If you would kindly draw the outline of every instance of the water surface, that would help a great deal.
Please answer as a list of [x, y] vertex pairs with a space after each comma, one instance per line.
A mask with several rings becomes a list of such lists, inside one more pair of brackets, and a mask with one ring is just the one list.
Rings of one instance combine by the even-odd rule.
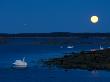
[[[88, 45], [81, 44], [78, 42], [85, 42], [83, 43], [89, 42], [92, 40], [92, 42], [104, 42], [105, 40], [99, 38], [99, 39], [80, 39], [72, 44], [70, 45], [74, 45], [74, 48], [70, 49], [67, 48], [68, 44], [64, 45], [28, 45], [16, 45], [17, 42], [18, 43], [29, 43], [35, 40], [38, 41], [48, 41], [48, 39], [12, 39], [8, 39], [10, 43], [15, 43], [16, 44], [11, 45], [0, 45], [0, 82], [109, 82], [110, 80], [110, 72], [108, 71], [104, 71], [98, 70], [100, 71], [94, 70], [96, 71], [91, 71], [76, 69], [66, 70], [58, 68], [53, 68], [43, 67], [40, 61], [43, 59], [47, 59], [57, 57], [61, 57], [65, 54], [64, 53], [76, 51], [76, 52], [84, 50], [89, 50], [92, 48], [99, 48], [99, 45], [88, 44]], [[28, 68], [24, 69], [12, 69], [12, 63], [17, 59], [23, 59], [21, 58], [26, 57], [26, 61], [28, 62]], [[101, 44], [104, 48], [109, 47], [109, 45], [103, 44]], [[109, 40], [107, 39], [106, 41], [108, 42]], [[60, 47], [63, 46], [63, 48]], [[61, 39], [60, 40], [61, 42]]]

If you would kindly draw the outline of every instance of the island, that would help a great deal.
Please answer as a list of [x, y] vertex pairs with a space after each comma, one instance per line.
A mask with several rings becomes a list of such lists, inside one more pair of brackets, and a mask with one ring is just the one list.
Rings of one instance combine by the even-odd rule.
[[66, 55], [64, 55], [64, 56], [60, 58], [56, 58], [50, 59], [44, 61], [44, 64], [50, 67], [50, 66], [54, 66], [59, 68], [68, 69], [79, 69], [94, 70], [110, 70], [110, 49], [108, 48], [103, 50], [98, 50], [90, 51], [92, 50], [88, 51], [82, 51], [78, 53], [73, 53], [75, 52], [70, 53], [66, 53]]

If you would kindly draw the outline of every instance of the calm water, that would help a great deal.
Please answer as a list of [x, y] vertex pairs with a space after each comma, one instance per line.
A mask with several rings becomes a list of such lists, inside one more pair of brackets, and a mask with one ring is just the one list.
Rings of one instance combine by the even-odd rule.
[[[99, 46], [97, 45], [85, 45], [77, 44], [73, 43], [74, 46], [75, 44], [74, 48], [70, 49], [67, 48], [67, 45], [61, 45], [65, 47], [61, 48], [59, 47], [61, 46], [46, 46], [28, 45], [0, 45], [0, 82], [110, 82], [110, 72], [108, 71], [96, 71], [78, 70], [80, 69], [74, 70], [67, 70], [56, 68], [50, 68], [44, 67], [42, 66], [40, 61], [43, 59], [45, 59], [57, 57], [61, 57], [65, 54], [63, 53], [75, 51], [88, 50], [92, 48], [99, 48]], [[26, 57], [26, 61], [28, 62], [28, 68], [26, 69], [12, 69], [12, 63], [17, 59], [23, 59], [21, 58]], [[9, 41], [14, 43], [23, 42], [30, 42], [36, 39], [9, 39]], [[82, 39], [84, 40], [79, 40], [80, 43], [80, 41], [85, 42], [93, 40], [91, 41], [98, 42], [102, 42], [106, 40], [94, 39], [90, 39], [90, 40]], [[101, 45], [104, 47], [109, 47], [109, 45]], [[46, 39], [44, 40], [40, 39], [41, 41], [45, 41], [49, 39]], [[109, 41], [108, 39], [105, 41]], [[37, 38], [36, 41], [38, 40]]]

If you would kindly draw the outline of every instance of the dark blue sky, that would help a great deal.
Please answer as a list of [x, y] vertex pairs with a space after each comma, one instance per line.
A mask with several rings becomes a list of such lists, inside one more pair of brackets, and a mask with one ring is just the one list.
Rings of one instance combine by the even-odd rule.
[[[32, 32], [30, 33], [37, 32], [110, 32], [110, 0], [0, 0], [0, 33], [24, 33]], [[93, 24], [90, 22], [90, 18], [92, 15], [96, 15], [100, 18], [98, 23], [97, 24]]]

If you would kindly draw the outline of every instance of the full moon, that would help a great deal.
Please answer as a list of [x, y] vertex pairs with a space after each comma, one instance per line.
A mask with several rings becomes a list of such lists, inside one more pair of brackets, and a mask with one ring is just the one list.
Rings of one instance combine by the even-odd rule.
[[98, 16], [92, 16], [91, 19], [92, 24], [93, 23], [97, 23], [99, 19]]

